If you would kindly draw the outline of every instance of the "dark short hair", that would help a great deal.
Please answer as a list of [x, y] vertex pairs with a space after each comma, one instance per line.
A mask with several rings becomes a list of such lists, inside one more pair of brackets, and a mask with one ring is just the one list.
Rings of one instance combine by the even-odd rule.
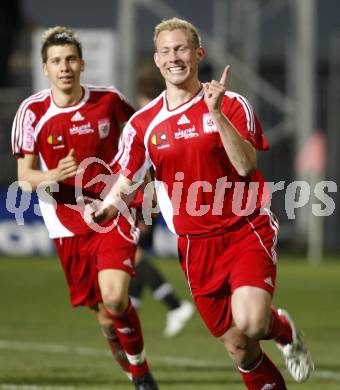
[[59, 45], [59, 46], [70, 45], [74, 45], [78, 52], [79, 58], [82, 59], [82, 46], [75, 32], [67, 27], [58, 26], [47, 29], [42, 36], [42, 40], [41, 53], [43, 63], [47, 63], [47, 52], [49, 47]]

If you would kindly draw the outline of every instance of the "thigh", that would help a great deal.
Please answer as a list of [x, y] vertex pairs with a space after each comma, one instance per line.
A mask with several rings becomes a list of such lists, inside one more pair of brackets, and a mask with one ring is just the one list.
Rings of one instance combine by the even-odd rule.
[[178, 242], [179, 246], [179, 257], [183, 271], [188, 281], [195, 304], [201, 316], [212, 335], [219, 337], [227, 331], [231, 324], [231, 292], [229, 284], [229, 280], [232, 264], [232, 260], [228, 253], [228, 247], [225, 242], [226, 238], [223, 235], [203, 238], [194, 238], [180, 237]]
[[276, 251], [277, 227], [273, 228], [269, 215], [260, 215], [248, 220], [248, 223], [236, 234], [234, 247], [233, 251], [234, 255], [234, 260], [230, 280], [232, 294], [238, 288], [245, 286], [257, 287], [268, 292], [271, 295], [273, 295], [276, 281], [277, 264]]
[[229, 281], [233, 259], [229, 252], [228, 244], [224, 235], [201, 238], [179, 237], [178, 243], [179, 257], [180, 263], [189, 285], [193, 296], [211, 296], [220, 291], [224, 294], [230, 294]]
[[246, 286], [256, 287], [266, 291], [271, 295], [273, 295], [275, 290], [277, 266], [271, 260], [261, 249], [248, 247], [248, 249], [245, 242], [239, 249], [241, 253], [237, 256], [232, 269], [230, 277], [230, 284], [232, 293], [238, 288]]
[[134, 228], [124, 219], [121, 217], [116, 228], [109, 232], [100, 234], [98, 232], [96, 238], [97, 241], [96, 246], [97, 246], [96, 250], [97, 266], [98, 271], [109, 270], [119, 270], [128, 273], [131, 277], [135, 275], [134, 269], [135, 267], [135, 256], [138, 239], [138, 231]]
[[220, 337], [226, 333], [230, 327], [232, 322], [231, 301], [231, 297], [227, 293], [227, 291], [220, 290], [211, 295], [199, 296], [194, 297], [194, 301], [197, 308], [202, 318], [210, 332], [214, 337]]
[[127, 302], [128, 296], [128, 292], [129, 284], [131, 279], [130, 275], [126, 272], [121, 270], [113, 269], [107, 269], [99, 271], [98, 275], [98, 279], [101, 292], [105, 303], [105, 297], [110, 297], [117, 300], [121, 299]]
[[247, 324], [258, 321], [262, 323], [269, 319], [271, 307], [272, 299], [271, 295], [266, 290], [256, 287], [245, 286], [236, 289], [232, 295], [231, 302], [231, 306], [233, 319], [237, 325], [247, 323]]
[[70, 296], [72, 306], [92, 306], [101, 301], [101, 296], [98, 284], [98, 274], [96, 266], [96, 260], [95, 255], [88, 247], [88, 243], [93, 241], [93, 234], [85, 234], [72, 237], [62, 238], [54, 240], [57, 251], [63, 268], [68, 285]]

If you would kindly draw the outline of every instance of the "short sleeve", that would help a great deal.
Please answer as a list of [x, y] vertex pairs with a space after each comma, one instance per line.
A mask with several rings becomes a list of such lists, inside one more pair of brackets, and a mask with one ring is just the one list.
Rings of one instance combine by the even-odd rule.
[[235, 93], [231, 93], [228, 99], [224, 99], [222, 109], [225, 114], [233, 125], [244, 139], [248, 140], [258, 150], [266, 150], [269, 148], [266, 140], [260, 123], [247, 99], [240, 95]]
[[115, 117], [117, 120], [119, 124], [125, 124], [135, 112], [135, 110], [124, 95], [117, 91], [114, 98], [113, 106], [113, 110]]
[[126, 124], [123, 130], [120, 142], [119, 149], [117, 156], [117, 162], [119, 170], [128, 178], [134, 182], [138, 182], [144, 179], [146, 172], [151, 166], [150, 158], [148, 156], [144, 143], [143, 135], [141, 131], [138, 131], [138, 127], [131, 121]]
[[22, 104], [19, 109], [14, 119], [12, 129], [12, 151], [15, 157], [21, 157], [25, 154], [37, 154], [37, 149], [35, 141], [35, 128], [37, 120], [36, 114], [26, 105]]

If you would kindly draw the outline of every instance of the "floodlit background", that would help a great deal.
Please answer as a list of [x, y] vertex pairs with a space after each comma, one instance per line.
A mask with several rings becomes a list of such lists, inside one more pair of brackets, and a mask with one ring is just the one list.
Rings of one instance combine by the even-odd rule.
[[[0, 350], [0, 389], [101, 389], [126, 389], [130, 387], [107, 356], [104, 342], [87, 312], [70, 310], [63, 276], [54, 256], [53, 249], [40, 218], [35, 194], [17, 194], [15, 159], [11, 155], [10, 137], [13, 118], [21, 100], [47, 85], [42, 73], [39, 49], [41, 32], [47, 27], [64, 25], [77, 29], [84, 46], [84, 56], [88, 66], [82, 81], [97, 84], [115, 84], [135, 105], [141, 70], [152, 66], [153, 46], [153, 28], [161, 19], [176, 16], [193, 22], [200, 30], [207, 56], [201, 67], [201, 81], [219, 77], [226, 64], [232, 64], [229, 88], [249, 98], [262, 124], [271, 149], [259, 156], [259, 165], [267, 181], [283, 185], [273, 194], [272, 208], [279, 218], [281, 227], [279, 236], [280, 264], [277, 303], [287, 306], [305, 329], [317, 364], [317, 370], [311, 382], [298, 387], [289, 381], [289, 389], [340, 389], [340, 343], [340, 311], [338, 306], [340, 267], [340, 220], [338, 186], [340, 182], [340, 25], [339, 21], [340, 3], [336, 0], [101, 0], [95, 2], [88, 0], [1, 0], [0, 6], [0, 288], [1, 293]], [[165, 313], [147, 294], [142, 316], [151, 362], [162, 389], [241, 389], [240, 382], [222, 348], [212, 340], [196, 315], [190, 327], [174, 341], [165, 341], [161, 336]], [[155, 258], [184, 295], [188, 292], [174, 257], [176, 252], [176, 241], [159, 220], [155, 235]], [[278, 362], [280, 358], [269, 344], [270, 351]], [[319, 208], [322, 216], [315, 216], [312, 211]], [[158, 261], [164, 254], [173, 259]], [[310, 196], [306, 197], [306, 188], [310, 189]]]
[[[101, 0], [95, 4], [89, 0], [56, 1], [22, 0], [3, 0], [0, 6], [1, 29], [0, 112], [0, 159], [1, 167], [0, 183], [3, 192], [16, 179], [16, 166], [10, 150], [10, 137], [12, 121], [20, 100], [48, 85], [42, 73], [39, 52], [41, 33], [45, 27], [64, 25], [77, 29], [84, 44], [87, 68], [83, 81], [96, 84], [115, 84], [135, 103], [138, 90], [138, 79], [141, 68], [152, 65], [153, 46], [152, 42], [153, 28], [161, 19], [176, 16], [190, 20], [200, 29], [208, 57], [201, 66], [201, 81], [218, 78], [225, 64], [231, 64], [231, 75], [229, 88], [245, 95], [251, 102], [261, 121], [271, 147], [270, 151], [259, 156], [260, 166], [269, 182], [284, 182], [273, 197], [272, 207], [281, 222], [280, 238], [281, 248], [289, 250], [295, 249], [304, 254], [313, 262], [320, 262], [324, 251], [337, 252], [340, 248], [338, 234], [340, 223], [338, 206], [330, 216], [314, 217], [311, 206], [324, 208], [325, 192], [337, 206], [339, 196], [335, 191], [340, 177], [339, 150], [340, 144], [339, 119], [340, 83], [340, 27], [338, 15], [340, 6], [338, 0], [213, 0], [208, 2], [204, 0]], [[30, 250], [46, 253], [43, 242], [33, 243], [42, 233], [36, 224], [30, 231], [30, 240], [24, 227], [17, 232], [17, 224], [12, 228], [6, 219], [12, 217], [17, 206], [19, 215], [26, 207], [9, 204], [11, 212], [1, 211], [0, 231], [3, 237], [0, 241], [0, 253], [15, 254], [26, 241], [31, 241]], [[292, 185], [294, 179], [310, 182], [311, 197], [304, 197], [305, 191], [299, 192], [300, 184]], [[334, 182], [320, 187], [315, 184], [322, 180]], [[16, 230], [18, 235], [15, 245], [10, 240]], [[291, 197], [286, 191], [290, 183]], [[16, 195], [14, 185], [10, 196]], [[289, 215], [287, 207], [294, 210]], [[1, 209], [6, 208], [2, 201]]]

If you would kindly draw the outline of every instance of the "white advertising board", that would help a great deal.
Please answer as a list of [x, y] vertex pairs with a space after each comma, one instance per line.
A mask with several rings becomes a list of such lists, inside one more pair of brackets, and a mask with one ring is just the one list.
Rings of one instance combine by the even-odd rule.
[[[117, 51], [117, 41], [115, 32], [111, 29], [75, 29], [79, 37], [83, 47], [83, 57], [85, 61], [86, 67], [81, 79], [82, 83], [107, 86], [112, 85], [116, 85], [117, 75], [117, 63], [115, 54]], [[43, 89], [49, 88], [49, 84], [48, 80], [42, 71], [42, 63], [40, 51], [41, 47], [41, 37], [45, 29], [40, 28], [33, 31], [32, 36], [32, 67], [33, 89], [34, 93]]]

